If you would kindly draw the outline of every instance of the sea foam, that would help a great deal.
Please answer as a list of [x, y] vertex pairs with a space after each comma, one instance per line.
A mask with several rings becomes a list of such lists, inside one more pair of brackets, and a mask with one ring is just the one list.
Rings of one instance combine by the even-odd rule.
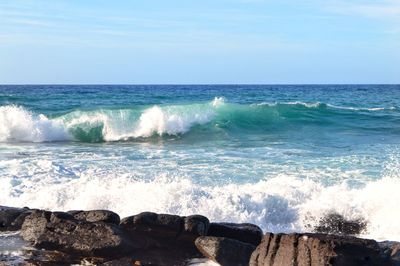
[[36, 115], [28, 111], [22, 107], [12, 105], [0, 107], [0, 142], [11, 141], [40, 142], [51, 141], [62, 141], [71, 139], [67, 133], [62, 123], [58, 121], [49, 120], [46, 116], [42, 114]]
[[174, 135], [183, 134], [189, 131], [194, 125], [201, 125], [210, 122], [216, 114], [216, 109], [223, 104], [223, 98], [215, 98], [212, 102], [204, 104], [183, 105], [161, 106], [154, 106], [141, 111], [123, 110], [113, 110], [77, 111], [55, 118], [50, 119], [43, 114], [35, 114], [22, 107], [10, 105], [0, 107], [0, 142], [15, 141], [30, 142], [65, 141], [74, 140], [91, 142], [104, 141], [112, 141], [125, 140], [133, 138], [145, 138], [154, 135]]
[[358, 188], [353, 188], [345, 182], [328, 186], [311, 180], [282, 175], [254, 183], [214, 185], [199, 184], [188, 177], [165, 173], [149, 180], [134, 177], [124, 174], [109, 174], [103, 177], [93, 170], [69, 179], [35, 178], [19, 179], [17, 183], [12, 176], [3, 178], [0, 190], [0, 202], [5, 205], [14, 206], [27, 206], [54, 210], [89, 209], [110, 209], [124, 216], [132, 215], [144, 211], [150, 211], [183, 215], [202, 214], [214, 221], [249, 222], [260, 225], [265, 231], [280, 232], [302, 232], [311, 231], [321, 218], [328, 213], [338, 213], [349, 219], [364, 219], [367, 223], [367, 231], [361, 236], [381, 240], [400, 240], [400, 231], [396, 212], [400, 198], [400, 178], [387, 177], [369, 182]]

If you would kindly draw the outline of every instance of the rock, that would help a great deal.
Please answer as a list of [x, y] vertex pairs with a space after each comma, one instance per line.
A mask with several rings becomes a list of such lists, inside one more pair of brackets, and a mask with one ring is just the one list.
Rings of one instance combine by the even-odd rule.
[[158, 214], [150, 212], [145, 212], [122, 219], [120, 225], [123, 229], [129, 232], [131, 240], [142, 245], [141, 249], [137, 253], [136, 259], [140, 260], [143, 265], [149, 264], [158, 265], [185, 265], [188, 259], [203, 257], [195, 247], [194, 242], [197, 237], [206, 234], [209, 226], [209, 222], [207, 218], [203, 216], [197, 215], [182, 217], [176, 215], [162, 214]]
[[120, 259], [104, 262], [106, 263], [99, 264], [102, 266], [124, 266], [143, 265], [140, 263], [141, 262], [128, 257], [125, 257]]
[[194, 247], [194, 241], [195, 241], [197, 237], [206, 235], [209, 229], [209, 223], [210, 225], [208, 218], [205, 217], [200, 215], [193, 215], [191, 216], [183, 217], [183, 226], [178, 236], [178, 240], [181, 241], [185, 241], [190, 242]]
[[381, 256], [379, 246], [376, 241], [348, 236], [343, 236], [319, 234], [277, 234], [267, 233], [263, 238], [261, 243], [253, 253], [251, 257], [249, 265], [254, 266], [295, 265], [307, 265], [311, 266], [328, 265], [352, 266], [355, 265], [388, 265], [389, 261]]
[[390, 258], [394, 266], [395, 265], [400, 266], [400, 243], [396, 243], [390, 247], [391, 252], [390, 253]]
[[322, 218], [319, 222], [319, 225], [314, 228], [314, 231], [318, 233], [336, 234], [341, 235], [358, 235], [366, 229], [366, 222], [361, 219], [350, 220], [346, 220], [341, 214], [331, 213]]
[[68, 266], [72, 264], [78, 264], [80, 260], [76, 260], [74, 257], [62, 252], [56, 251], [41, 250], [37, 250], [31, 249], [33, 250], [28, 250], [24, 253], [23, 257], [27, 258], [25, 260], [28, 266], [29, 265], [45, 266], [49, 265]]
[[21, 229], [21, 235], [23, 239], [29, 242], [35, 247], [50, 250], [56, 250], [78, 255], [108, 257], [120, 257], [130, 251], [135, 247], [129, 239], [125, 236], [125, 232], [115, 225], [101, 222], [89, 222], [76, 220], [71, 214], [59, 212], [35, 211], [26, 217]]
[[208, 258], [218, 263], [222, 266], [247, 266], [249, 262], [250, 257], [252, 253], [256, 247], [250, 244], [246, 243], [236, 240], [228, 238], [220, 237], [207, 236], [203, 237], [198, 237], [195, 242], [196, 246], [201, 253]]
[[257, 246], [260, 244], [263, 234], [261, 228], [253, 224], [245, 223], [241, 224], [229, 223], [211, 223], [207, 235], [210, 236], [225, 237], [238, 240], [242, 242], [248, 243]]
[[196, 215], [185, 217], [181, 217], [176, 215], [162, 214], [158, 214], [150, 212], [146, 212], [136, 215], [124, 218], [120, 223], [121, 227], [130, 232], [134, 237], [147, 239], [148, 246], [169, 247], [173, 241], [176, 245], [177, 242], [194, 241], [197, 237], [206, 235], [209, 225], [209, 221], [205, 216]]
[[132, 232], [138, 232], [157, 237], [161, 237], [174, 238], [178, 235], [181, 230], [182, 224], [182, 217], [175, 215], [162, 214], [158, 214], [150, 212], [143, 212], [143, 213], [125, 218], [121, 221], [120, 226]]
[[380, 242], [378, 243], [381, 249], [382, 256], [388, 258], [391, 262], [390, 266], [391, 265], [396, 266], [400, 266], [400, 244], [399, 242], [387, 241], [383, 241], [385, 242]]
[[0, 231], [15, 231], [20, 230], [26, 216], [28, 215], [33, 211], [28, 208], [17, 208], [2, 206], [0, 206]]
[[120, 221], [120, 219], [119, 215], [111, 211], [105, 210], [99, 210], [81, 211], [77, 211], [73, 210], [75, 211], [68, 211], [69, 214], [73, 215], [75, 219], [90, 222], [104, 222], [119, 225]]

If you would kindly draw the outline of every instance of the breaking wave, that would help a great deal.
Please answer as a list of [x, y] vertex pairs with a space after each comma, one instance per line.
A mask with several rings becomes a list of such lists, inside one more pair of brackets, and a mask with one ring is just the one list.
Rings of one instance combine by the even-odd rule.
[[364, 237], [382, 240], [400, 240], [400, 231], [396, 210], [398, 209], [400, 182], [399, 178], [385, 178], [367, 183], [363, 188], [352, 188], [345, 183], [329, 186], [325, 186], [315, 181], [286, 176], [279, 176], [272, 179], [260, 181], [256, 183], [216, 185], [212, 186], [200, 185], [185, 177], [162, 175], [152, 180], [142, 180], [125, 176], [97, 176], [97, 174], [85, 174], [79, 177], [61, 182], [50, 178], [34, 181], [25, 178], [22, 185], [13, 186], [12, 177], [3, 179], [3, 185], [0, 189], [0, 203], [12, 206], [23, 206], [27, 204], [31, 207], [55, 210], [88, 209], [110, 209], [117, 212], [123, 217], [145, 211], [149, 211], [187, 215], [198, 213], [205, 215], [213, 221], [250, 222], [260, 225], [264, 230], [276, 232], [304, 232], [311, 231], [321, 218], [332, 212], [338, 213], [349, 219], [364, 219], [367, 223], [367, 230], [362, 233]]
[[[37, 142], [70, 141], [95, 142], [130, 140], [141, 138], [147, 138], [155, 136], [175, 136], [185, 134], [200, 127], [203, 131], [221, 129], [227, 131], [241, 129], [245, 130], [260, 129], [266, 130], [276, 127], [283, 128], [288, 125], [299, 123], [322, 123], [336, 121], [340, 123], [340, 117], [346, 117], [374, 119], [375, 114], [398, 111], [396, 107], [378, 107], [366, 108], [344, 107], [321, 103], [288, 102], [284, 103], [264, 103], [245, 105], [226, 103], [223, 97], [217, 97], [212, 102], [198, 104], [154, 106], [129, 109], [103, 109], [84, 111], [78, 110], [56, 117], [50, 117], [32, 112], [21, 106], [9, 105], [0, 107], [0, 142]], [[378, 119], [386, 119], [380, 115]]]

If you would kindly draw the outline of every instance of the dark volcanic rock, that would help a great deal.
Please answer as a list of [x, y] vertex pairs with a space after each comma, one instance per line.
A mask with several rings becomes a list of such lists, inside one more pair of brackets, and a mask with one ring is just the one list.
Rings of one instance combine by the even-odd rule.
[[128, 257], [124, 257], [126, 258], [117, 259], [119, 260], [114, 260], [102, 263], [98, 265], [105, 266], [126, 266], [139, 265], [143, 265], [140, 262]]
[[250, 260], [250, 266], [297, 265], [307, 265], [311, 266], [328, 265], [352, 266], [363, 265], [388, 265], [389, 261], [382, 257], [378, 243], [375, 240], [361, 239], [349, 236], [341, 236], [318, 234], [277, 234], [267, 233], [263, 238], [261, 243], [253, 253]]
[[21, 235], [23, 239], [29, 242], [35, 247], [50, 250], [57, 250], [72, 254], [79, 254], [89, 256], [118, 257], [130, 251], [134, 248], [133, 244], [126, 237], [121, 229], [116, 225], [99, 222], [89, 222], [76, 220], [71, 214], [59, 212], [35, 211], [26, 217], [21, 229]]
[[208, 218], [205, 217], [200, 215], [192, 215], [190, 216], [184, 217], [184, 223], [183, 232], [186, 234], [190, 234], [194, 236], [202, 236], [206, 235], [209, 229], [209, 225], [210, 225]]
[[120, 219], [119, 215], [111, 211], [105, 210], [99, 210], [81, 211], [77, 211], [73, 210], [75, 211], [68, 211], [69, 214], [73, 215], [75, 219], [90, 222], [103, 222], [110, 223], [118, 225], [120, 223]]
[[26, 216], [30, 214], [33, 211], [27, 208], [16, 208], [10, 207], [0, 206], [0, 231], [15, 231], [20, 230]]
[[57, 251], [39, 250], [28, 250], [24, 253], [24, 257], [26, 257], [26, 264], [21, 264], [23, 265], [27, 265], [32, 266], [30, 265], [45, 266], [55, 265], [60, 266], [69, 266], [72, 264], [78, 264], [79, 260], [76, 259], [68, 254], [61, 252]]
[[205, 236], [207, 234], [209, 227], [209, 223], [210, 225], [208, 218], [205, 217], [200, 215], [193, 215], [191, 216], [183, 217], [183, 226], [178, 236], [178, 241], [184, 241], [189, 242], [194, 248], [194, 243], [197, 237], [201, 236]]
[[243, 223], [244, 224], [226, 223], [211, 223], [208, 232], [207, 236], [225, 237], [235, 239], [247, 243], [257, 246], [260, 244], [263, 234], [261, 228], [253, 224]]
[[149, 246], [168, 247], [174, 242], [194, 241], [197, 237], [206, 235], [209, 225], [209, 221], [205, 216], [196, 215], [185, 217], [181, 217], [176, 215], [162, 214], [158, 214], [150, 212], [145, 212], [137, 215], [124, 218], [120, 223], [121, 227], [130, 232], [133, 236], [145, 238], [149, 240], [147, 242]]
[[192, 258], [199, 258], [203, 257], [198, 251], [194, 244], [195, 239], [206, 234], [209, 226], [209, 221], [205, 216], [196, 215], [185, 217], [181, 217], [176, 215], [162, 214], [158, 214], [150, 212], [145, 212], [122, 219], [120, 225], [123, 229], [129, 232], [132, 241], [142, 244], [141, 250], [137, 252], [138, 256], [135, 257], [144, 264], [167, 265], [185, 265], [185, 261]]
[[385, 241], [384, 242], [380, 242], [378, 243], [381, 249], [382, 256], [388, 258], [391, 262], [390, 266], [391, 265], [396, 266], [400, 266], [400, 244], [399, 242]]
[[212, 260], [218, 263], [222, 266], [247, 266], [249, 262], [250, 257], [252, 253], [256, 247], [252, 245], [239, 241], [232, 239], [220, 237], [205, 236], [207, 237], [198, 237], [195, 242], [196, 246], [203, 255]]
[[138, 232], [157, 237], [162, 238], [164, 237], [171, 238], [177, 237], [178, 233], [181, 231], [182, 223], [182, 217], [175, 215], [162, 214], [158, 214], [150, 212], [144, 212], [137, 215], [132, 216], [122, 219], [120, 226], [132, 232]]
[[359, 235], [362, 231], [366, 229], [366, 222], [361, 219], [351, 220], [347, 220], [341, 215], [335, 213], [331, 213], [322, 218], [319, 222], [319, 225], [314, 228], [314, 231], [318, 233], [338, 234], [341, 235]]

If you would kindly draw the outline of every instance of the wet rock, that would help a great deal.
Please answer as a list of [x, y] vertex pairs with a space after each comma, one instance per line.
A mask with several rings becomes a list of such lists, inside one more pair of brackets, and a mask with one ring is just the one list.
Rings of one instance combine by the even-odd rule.
[[193, 215], [191, 216], [183, 217], [183, 226], [178, 236], [178, 240], [181, 241], [187, 241], [193, 244], [197, 237], [207, 235], [207, 233], [209, 229], [209, 223], [210, 225], [208, 218], [205, 217], [200, 215]]
[[61, 252], [57, 251], [39, 250], [27, 250], [24, 255], [26, 264], [22, 264], [24, 265], [47, 266], [53, 265], [64, 266], [68, 266], [72, 264], [76, 264], [80, 261], [76, 259], [68, 254]]
[[232, 239], [228, 238], [220, 237], [204, 236], [206, 237], [198, 237], [195, 242], [196, 246], [201, 253], [208, 258], [218, 263], [222, 266], [247, 266], [249, 262], [250, 257], [252, 253], [256, 247], [247, 243]]
[[23, 239], [29, 242], [35, 247], [50, 250], [57, 250], [72, 254], [90, 256], [113, 257], [120, 257], [130, 251], [135, 247], [129, 239], [125, 236], [125, 232], [115, 225], [99, 222], [89, 222], [76, 220], [71, 214], [59, 212], [35, 211], [26, 217], [21, 229], [21, 235]]
[[366, 229], [366, 222], [361, 219], [350, 220], [346, 220], [341, 214], [331, 213], [322, 218], [319, 222], [319, 225], [314, 228], [314, 231], [318, 233], [336, 234], [341, 235], [358, 235]]
[[210, 223], [206, 217], [198, 215], [183, 217], [175, 215], [163, 214], [158, 214], [150, 212], [145, 212], [122, 219], [120, 225], [123, 229], [129, 232], [132, 241], [143, 244], [141, 248], [136, 254], [135, 259], [140, 260], [143, 264], [166, 265], [185, 265], [187, 260], [193, 258], [199, 258], [203, 257], [195, 247], [194, 242], [197, 237], [206, 234]]
[[205, 217], [200, 215], [196, 215], [185, 217], [181, 217], [176, 215], [162, 214], [158, 214], [150, 212], [145, 212], [137, 215], [124, 218], [120, 223], [121, 227], [130, 232], [135, 237], [148, 239], [147, 244], [149, 246], [170, 247], [172, 243], [178, 244], [178, 242], [194, 241], [197, 237], [206, 235], [209, 225], [209, 220]]
[[28, 208], [17, 208], [2, 206], [0, 206], [0, 231], [15, 231], [20, 230], [26, 216], [27, 216], [33, 211]]
[[248, 243], [257, 246], [260, 244], [263, 234], [261, 228], [253, 224], [245, 223], [241, 224], [229, 223], [211, 223], [207, 234], [208, 236], [225, 237], [238, 240], [242, 242]]
[[176, 237], [181, 230], [182, 224], [182, 217], [175, 215], [162, 214], [158, 214], [150, 212], [144, 212], [137, 215], [132, 216], [122, 219], [120, 226], [132, 232], [139, 232], [151, 236], [162, 238], [172, 238]]
[[253, 253], [251, 257], [249, 265], [254, 266], [295, 265], [307, 265], [311, 266], [328, 265], [353, 266], [362, 265], [388, 265], [389, 261], [381, 256], [380, 252], [380, 248], [377, 242], [373, 240], [364, 239], [348, 236], [342, 236], [319, 234], [277, 234], [267, 233], [263, 238], [261, 243]]
[[110, 223], [118, 225], [120, 223], [120, 219], [119, 215], [111, 211], [105, 210], [100, 210], [80, 211], [73, 210], [75, 211], [68, 211], [68, 213], [72, 215], [75, 219], [90, 222], [103, 222]]
[[129, 257], [126, 257], [119, 259], [105, 262], [101, 264], [97, 264], [97, 265], [106, 266], [125, 266], [142, 265], [140, 261], [135, 260]]
[[381, 249], [382, 256], [388, 258], [390, 261], [392, 266], [400, 266], [400, 244], [399, 242], [387, 241], [383, 241], [385, 242], [380, 242], [378, 243]]

